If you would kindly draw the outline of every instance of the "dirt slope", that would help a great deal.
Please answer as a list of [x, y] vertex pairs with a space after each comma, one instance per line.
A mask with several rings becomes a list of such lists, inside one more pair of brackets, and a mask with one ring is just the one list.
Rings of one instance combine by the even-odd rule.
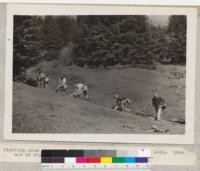
[[[50, 76], [50, 86], [46, 89], [31, 87], [21, 83], [14, 83], [13, 122], [13, 131], [16, 132], [39, 133], [148, 133], [153, 134], [152, 125], [155, 125], [159, 128], [165, 130], [169, 130], [168, 134], [179, 134], [184, 133], [184, 125], [166, 121], [169, 118], [184, 118], [184, 79], [174, 79], [170, 73], [168, 73], [168, 68], [162, 67], [155, 71], [150, 71], [139, 69], [112, 69], [108, 70], [102, 69], [93, 70], [88, 68], [68, 67], [61, 66], [55, 62], [45, 63], [38, 66], [43, 68], [43, 70]], [[74, 99], [69, 96], [63, 96], [59, 94], [56, 94], [54, 90], [57, 84], [57, 78], [60, 73], [64, 74], [67, 77], [71, 92], [74, 89], [73, 84], [79, 82], [88, 83], [90, 92], [89, 91], [90, 98], [88, 101], [81, 99]], [[147, 116], [153, 111], [148, 111], [147, 107], [151, 104], [152, 93], [159, 91], [165, 98], [168, 105], [168, 109], [164, 115], [165, 120], [158, 122]], [[113, 95], [116, 93], [131, 97], [134, 102], [130, 107], [133, 111], [130, 113], [112, 111], [111, 106], [114, 104]], [[182, 68], [175, 67], [174, 71], [180, 71]], [[35, 75], [35, 68], [31, 73], [34, 78]]]

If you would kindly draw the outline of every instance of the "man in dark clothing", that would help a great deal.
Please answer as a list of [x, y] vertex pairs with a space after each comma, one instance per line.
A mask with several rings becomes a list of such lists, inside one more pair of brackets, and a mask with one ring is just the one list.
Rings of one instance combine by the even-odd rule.
[[47, 83], [48, 85], [49, 79], [44, 73], [40, 71], [37, 78], [39, 87], [40, 87], [46, 88]]
[[44, 73], [40, 71], [37, 78], [38, 79], [38, 83], [39, 87], [44, 87], [45, 85], [45, 74]]
[[153, 98], [152, 99], [152, 104], [156, 111], [157, 116], [156, 119], [157, 120], [161, 120], [162, 111], [165, 110], [166, 106], [165, 102], [161, 97], [160, 98], [158, 94], [154, 94]]

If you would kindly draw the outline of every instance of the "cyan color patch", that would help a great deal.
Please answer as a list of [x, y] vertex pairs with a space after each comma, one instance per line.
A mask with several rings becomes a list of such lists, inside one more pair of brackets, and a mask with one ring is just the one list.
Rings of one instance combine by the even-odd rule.
[[134, 157], [125, 157], [125, 158], [124, 162], [127, 163], [136, 163], [136, 158]]

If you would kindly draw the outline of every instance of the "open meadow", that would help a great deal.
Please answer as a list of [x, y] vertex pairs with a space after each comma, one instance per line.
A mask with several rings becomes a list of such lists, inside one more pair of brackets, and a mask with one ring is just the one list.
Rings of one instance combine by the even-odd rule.
[[[35, 79], [38, 73], [38, 69], [42, 68], [43, 72], [47, 74], [50, 80], [47, 88], [34, 87], [18, 82], [13, 82], [13, 132], [16, 133], [108, 133], [139, 134], [137, 133], [151, 134], [156, 132], [155, 127], [160, 129], [162, 133], [171, 134], [184, 134], [185, 125], [173, 122], [174, 119], [185, 120], [185, 66], [177, 65], [162, 65], [157, 63], [157, 70], [149, 70], [138, 68], [134, 68], [126, 66], [117, 66], [105, 68], [101, 67], [94, 69], [72, 65], [70, 66], [64, 66], [57, 60], [48, 62], [42, 62], [29, 70], [29, 76]], [[152, 98], [154, 93], [158, 93], [165, 100], [167, 107], [163, 114], [163, 120], [157, 121], [153, 118], [157, 115], [152, 107]], [[112, 107], [115, 103], [114, 94], [122, 95], [128, 97], [132, 100], [132, 104], [127, 106], [132, 110], [129, 112], [114, 111]], [[89, 99], [79, 98], [74, 99], [70, 95], [75, 89], [74, 84], [80, 82], [88, 85], [89, 91]], [[67, 84], [69, 87], [69, 95], [55, 94], [55, 89], [58, 84], [58, 78], [61, 73], [67, 78]]]

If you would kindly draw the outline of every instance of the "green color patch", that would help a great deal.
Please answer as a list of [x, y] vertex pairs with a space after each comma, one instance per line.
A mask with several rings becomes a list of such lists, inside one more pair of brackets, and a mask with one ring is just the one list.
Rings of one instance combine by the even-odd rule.
[[113, 157], [112, 159], [112, 163], [124, 163], [125, 162], [125, 158], [123, 157]]

